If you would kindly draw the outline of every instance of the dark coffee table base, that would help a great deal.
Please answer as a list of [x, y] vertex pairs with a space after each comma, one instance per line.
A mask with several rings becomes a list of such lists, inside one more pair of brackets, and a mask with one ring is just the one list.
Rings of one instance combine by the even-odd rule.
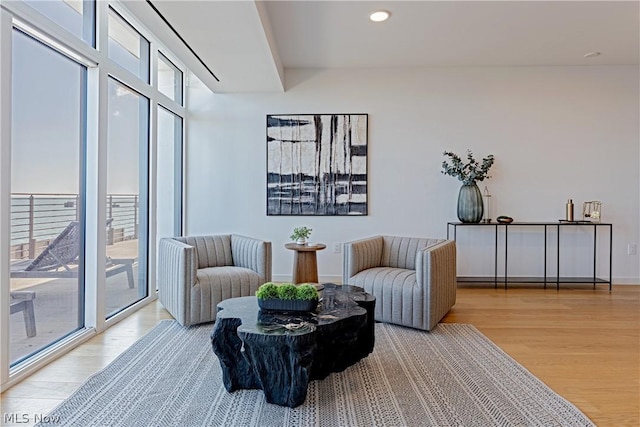
[[[225, 388], [230, 392], [240, 389], [263, 389], [267, 402], [283, 406], [294, 407], [303, 403], [306, 398], [308, 382], [312, 380], [323, 379], [332, 372], [339, 372], [352, 365], [370, 353], [374, 347], [373, 322], [374, 298], [368, 294], [358, 303], [363, 309], [354, 303], [344, 308], [342, 317], [328, 321], [321, 319], [308, 332], [287, 334], [277, 333], [266, 333], [255, 330], [258, 308], [254, 296], [223, 301], [219, 306], [220, 311], [211, 335], [213, 351], [218, 356], [222, 369]], [[253, 309], [253, 317], [249, 314]]]

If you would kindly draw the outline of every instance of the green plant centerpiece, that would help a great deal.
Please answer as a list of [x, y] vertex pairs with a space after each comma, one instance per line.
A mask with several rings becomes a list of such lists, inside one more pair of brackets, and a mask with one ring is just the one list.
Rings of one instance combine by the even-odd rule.
[[267, 282], [260, 286], [257, 290], [256, 295], [258, 299], [276, 299], [279, 297], [278, 290], [278, 284], [271, 282]]
[[296, 298], [300, 300], [305, 300], [309, 301], [313, 300], [317, 300], [319, 296], [316, 287], [310, 284], [302, 284], [297, 287], [296, 294]]
[[447, 150], [443, 153], [446, 158], [442, 164], [442, 169], [441, 173], [455, 177], [463, 183], [458, 195], [457, 215], [460, 221], [464, 223], [479, 223], [482, 219], [484, 210], [482, 196], [481, 192], [476, 183], [491, 177], [487, 174], [494, 162], [494, 156], [490, 154], [479, 162], [474, 158], [472, 151], [467, 150], [467, 161], [464, 163], [460, 156]]
[[301, 226], [303, 227], [298, 227], [294, 228], [292, 235], [289, 237], [293, 240], [298, 244], [305, 244], [307, 239], [311, 236], [312, 229], [305, 227], [307, 226]]
[[271, 282], [267, 282], [259, 287], [256, 293], [259, 307], [264, 310], [277, 311], [313, 311], [317, 306], [319, 297], [318, 292], [315, 286], [311, 284], [307, 284], [295, 285], [291, 283], [286, 283], [278, 284]]
[[297, 296], [297, 289], [295, 285], [290, 283], [286, 283], [279, 286], [278, 287], [278, 298], [282, 300], [295, 300]]

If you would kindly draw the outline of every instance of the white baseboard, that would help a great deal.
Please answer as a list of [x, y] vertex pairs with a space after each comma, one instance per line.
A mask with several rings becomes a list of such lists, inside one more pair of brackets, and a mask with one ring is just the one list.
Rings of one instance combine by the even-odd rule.
[[[613, 285], [640, 285], [640, 278], [626, 277], [613, 277]], [[342, 277], [337, 275], [324, 275], [319, 277], [320, 283], [329, 283], [342, 284]], [[289, 282], [292, 280], [292, 276], [289, 274], [281, 274], [277, 275], [272, 275], [272, 280], [275, 282]], [[487, 281], [493, 281], [493, 276], [487, 276]]]
[[640, 278], [615, 278], [615, 276], [612, 280], [614, 285], [640, 285]]
[[[342, 277], [335, 275], [328, 275], [324, 276], [319, 276], [319, 283], [329, 283], [342, 284]], [[272, 274], [272, 281], [277, 282], [291, 282], [292, 278], [291, 274]]]

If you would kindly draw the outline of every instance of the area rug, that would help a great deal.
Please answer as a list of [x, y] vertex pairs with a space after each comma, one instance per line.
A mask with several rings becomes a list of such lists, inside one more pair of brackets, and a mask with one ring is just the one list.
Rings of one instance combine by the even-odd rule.
[[574, 406], [545, 385], [484, 336], [473, 325], [441, 324], [430, 333], [381, 323], [376, 324], [376, 344], [372, 354], [340, 373], [331, 374], [324, 380], [310, 382], [305, 403], [293, 409], [266, 403], [261, 390], [244, 390], [228, 393], [222, 385], [221, 369], [210, 345], [211, 324], [186, 329], [171, 319], [162, 322], [105, 368], [87, 380], [72, 396], [51, 412], [47, 426], [346, 426], [593, 426], [592, 422]]

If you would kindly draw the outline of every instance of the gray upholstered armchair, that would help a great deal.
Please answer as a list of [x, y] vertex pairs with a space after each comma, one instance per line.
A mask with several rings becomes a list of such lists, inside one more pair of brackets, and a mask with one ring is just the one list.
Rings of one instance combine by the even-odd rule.
[[220, 301], [230, 298], [254, 295], [258, 287], [265, 282], [271, 281], [271, 242], [264, 241], [248, 237], [233, 234], [227, 235], [162, 238], [159, 244], [158, 271], [158, 299], [179, 323], [185, 326], [214, 321], [216, 317], [217, 305]]
[[376, 297], [375, 320], [397, 324], [424, 330], [432, 330], [456, 302], [456, 247], [454, 241], [433, 239], [386, 236], [377, 236], [357, 241], [346, 243], [344, 249], [343, 283], [359, 286]]

